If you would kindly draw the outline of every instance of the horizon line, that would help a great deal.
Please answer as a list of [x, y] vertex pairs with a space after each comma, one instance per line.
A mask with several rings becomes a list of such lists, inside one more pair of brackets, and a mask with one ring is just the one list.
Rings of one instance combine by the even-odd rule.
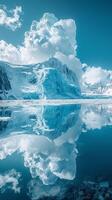
[[35, 100], [37, 99], [17, 100], [0, 100], [0, 107], [11, 106], [24, 106], [27, 105], [25, 106], [29, 105], [31, 106], [35, 105], [33, 106], [40, 105], [67, 105], [72, 104], [70, 105], [75, 104], [112, 104], [112, 98], [107, 99], [103, 98], [101, 99], [41, 99]]

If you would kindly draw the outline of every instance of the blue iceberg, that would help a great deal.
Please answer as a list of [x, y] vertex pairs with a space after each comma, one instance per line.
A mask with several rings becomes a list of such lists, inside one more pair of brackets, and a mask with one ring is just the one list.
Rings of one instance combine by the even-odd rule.
[[75, 73], [70, 70], [66, 65], [64, 65], [58, 60], [54, 58], [50, 58], [48, 61], [41, 63], [29, 65], [14, 65], [4, 62], [0, 61], [0, 99], [61, 99], [76, 98], [80, 97], [80, 88], [77, 77], [76, 77]]

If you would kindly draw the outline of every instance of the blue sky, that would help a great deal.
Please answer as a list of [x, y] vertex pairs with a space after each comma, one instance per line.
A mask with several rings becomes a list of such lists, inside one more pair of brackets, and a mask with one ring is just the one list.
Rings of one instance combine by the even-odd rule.
[[30, 1], [24, 0], [0, 0], [0, 4], [5, 4], [8, 9], [13, 9], [16, 5], [21, 6], [23, 11], [22, 14], [22, 24], [21, 28], [14, 31], [7, 29], [3, 26], [0, 26], [0, 40], [5, 40], [5, 41], [14, 45], [20, 45], [23, 41], [25, 31], [29, 30], [31, 24], [34, 19], [38, 20], [42, 17], [43, 13], [47, 12], [54, 13], [56, 17], [60, 19], [64, 19], [71, 18], [75, 20], [77, 28], [77, 46], [78, 44], [77, 52], [77, 56], [80, 58], [81, 62], [84, 62], [90, 65], [101, 66], [108, 69], [112, 69], [112, 12], [112, 0], [84, 0], [86, 1], [80, 0], [28, 0]]

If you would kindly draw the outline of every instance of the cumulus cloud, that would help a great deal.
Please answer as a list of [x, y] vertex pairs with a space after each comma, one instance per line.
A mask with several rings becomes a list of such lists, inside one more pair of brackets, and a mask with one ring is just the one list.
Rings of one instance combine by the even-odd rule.
[[21, 23], [20, 14], [21, 16], [22, 11], [22, 7], [20, 6], [16, 6], [16, 8], [11, 10], [7, 10], [9, 9], [5, 6], [0, 5], [0, 24], [1, 26], [5, 26], [9, 28], [13, 31], [14, 31], [18, 28], [20, 28], [22, 24]]
[[80, 61], [76, 56], [76, 50], [77, 46], [76, 41], [76, 28], [75, 21], [71, 19], [64, 19], [58, 20], [58, 18], [56, 18], [54, 14], [46, 13], [45, 13], [42, 18], [38, 21], [34, 20], [32, 23], [29, 31], [25, 32], [24, 39], [24, 41], [22, 45], [18, 47], [13, 46], [12, 44], [8, 44], [4, 41], [3, 40], [0, 44], [0, 51], [2, 51], [2, 54], [0, 54], [0, 59], [6, 61], [18, 64], [29, 64], [42, 62], [49, 59], [51, 57], [55, 57], [59, 59], [64, 63], [68, 65], [68, 67], [74, 71], [75, 71], [78, 76], [81, 72], [81, 65]]
[[0, 191], [3, 193], [5, 190], [10, 189], [14, 191], [16, 193], [20, 193], [19, 180], [21, 176], [22, 175], [18, 172], [17, 172], [13, 169], [8, 172], [3, 174], [0, 174]]
[[103, 69], [100, 67], [92, 67], [88, 66], [85, 72], [82, 77], [84, 83], [84, 80], [86, 84], [88, 84], [92, 85], [97, 84], [102, 82], [103, 83], [106, 81], [108, 81], [108, 79], [110, 76], [111, 75], [112, 77], [111, 71]]
[[[85, 64], [81, 64], [80, 60], [77, 58], [77, 54], [76, 52], [77, 48], [76, 35], [76, 25], [74, 19], [59, 19], [53, 14], [49, 13], [45, 13], [39, 21], [35, 20], [33, 21], [29, 30], [25, 32], [24, 37], [23, 44], [16, 46], [9, 44], [2, 40], [0, 42], [0, 60], [6, 61], [15, 64], [30, 64], [42, 62], [47, 60], [51, 57], [54, 57], [60, 60], [63, 64], [67, 64], [68, 67], [75, 72], [80, 82], [82, 93], [87, 94], [97, 94], [112, 95], [112, 71], [102, 69], [101, 67], [88, 66]], [[16, 11], [20, 12], [21, 8], [17, 6], [15, 14], [17, 21], [21, 24], [19, 16]]]
[[[32, 57], [31, 55], [32, 61], [29, 62], [35, 62], [35, 59], [37, 62], [37, 56], [38, 58], [38, 62], [44, 61], [50, 57], [54, 56], [56, 52], [60, 52], [67, 56], [72, 54], [75, 55], [76, 42], [75, 38], [76, 30], [76, 26], [74, 20], [70, 19], [64, 20], [58, 20], [55, 16], [54, 14], [45, 13], [38, 23], [38, 21], [33, 21], [29, 31], [25, 33], [24, 45], [23, 49], [22, 47], [21, 49], [23, 53], [23, 58], [24, 56], [25, 58], [24, 53], [28, 53], [27, 54], [32, 52]], [[27, 50], [27, 52], [25, 51], [23, 50]], [[24, 49], [25, 46], [26, 49]]]
[[84, 71], [82, 75], [82, 92], [86, 93], [87, 94], [95, 94], [99, 95], [97, 94], [110, 95], [111, 97], [112, 93], [112, 72], [111, 70], [107, 70], [100, 67], [96, 67], [92, 66], [93, 67], [88, 66], [85, 64], [83, 65], [82, 66]]
[[0, 60], [7, 61], [13, 63], [11, 62], [16, 63], [18, 63], [18, 60], [20, 60], [20, 53], [18, 49], [14, 46], [11, 44], [9, 44], [3, 40], [1, 40], [0, 43]]

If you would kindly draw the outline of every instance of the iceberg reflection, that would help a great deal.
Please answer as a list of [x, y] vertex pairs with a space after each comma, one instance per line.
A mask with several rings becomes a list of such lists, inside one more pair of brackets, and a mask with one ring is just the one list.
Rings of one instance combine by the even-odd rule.
[[[29, 168], [32, 178], [39, 177], [43, 184], [47, 185], [54, 184], [58, 178], [63, 179], [72, 180], [75, 178], [76, 170], [76, 159], [77, 155], [76, 142], [81, 132], [81, 125], [79, 117], [80, 106], [77, 105], [73, 106], [69, 106], [63, 107], [65, 106], [47, 107], [34, 107], [30, 108], [25, 106], [24, 107], [11, 110], [10, 119], [9, 116], [9, 112], [7, 112], [7, 108], [1, 109], [2, 132], [2, 136], [0, 140], [0, 159], [6, 159], [9, 155], [11, 156], [15, 152], [19, 152], [23, 156], [24, 160], [24, 166]], [[4, 124], [4, 112], [6, 121], [5, 119], [6, 124]], [[25, 115], [22, 117], [23, 113]]]
[[43, 135], [48, 137], [51, 139], [53, 139], [57, 137], [68, 130], [70, 127], [74, 126], [74, 125], [78, 118], [80, 110], [80, 106], [78, 105], [58, 106], [29, 106], [24, 104], [21, 108], [20, 106], [14, 107], [0, 107], [0, 133], [1, 135], [18, 134], [32, 134]]
[[[42, 105], [38, 106], [29, 106], [24, 104], [23, 106], [11, 107], [0, 107], [0, 163], [5, 162], [5, 159], [7, 163], [9, 158], [13, 157], [14, 154], [19, 155], [22, 159], [22, 165], [20, 169], [24, 168], [23, 172], [19, 171], [14, 167], [7, 172], [0, 169], [0, 190], [3, 194], [8, 189], [10, 189], [16, 193], [22, 194], [19, 186], [20, 176], [23, 181], [25, 172], [28, 171], [29, 177], [26, 186], [27, 190], [27, 194], [31, 200], [35, 200], [40, 199], [44, 197], [48, 197], [48, 198], [57, 196], [61, 199], [77, 177], [76, 169], [77, 155], [78, 157], [77, 143], [80, 135], [89, 130], [97, 129], [101, 129], [103, 126], [112, 125], [112, 105], [87, 105], [68, 105], [64, 106], [60, 105], [56, 106], [52, 105], [46, 106]], [[21, 184], [21, 189], [23, 187]]]

